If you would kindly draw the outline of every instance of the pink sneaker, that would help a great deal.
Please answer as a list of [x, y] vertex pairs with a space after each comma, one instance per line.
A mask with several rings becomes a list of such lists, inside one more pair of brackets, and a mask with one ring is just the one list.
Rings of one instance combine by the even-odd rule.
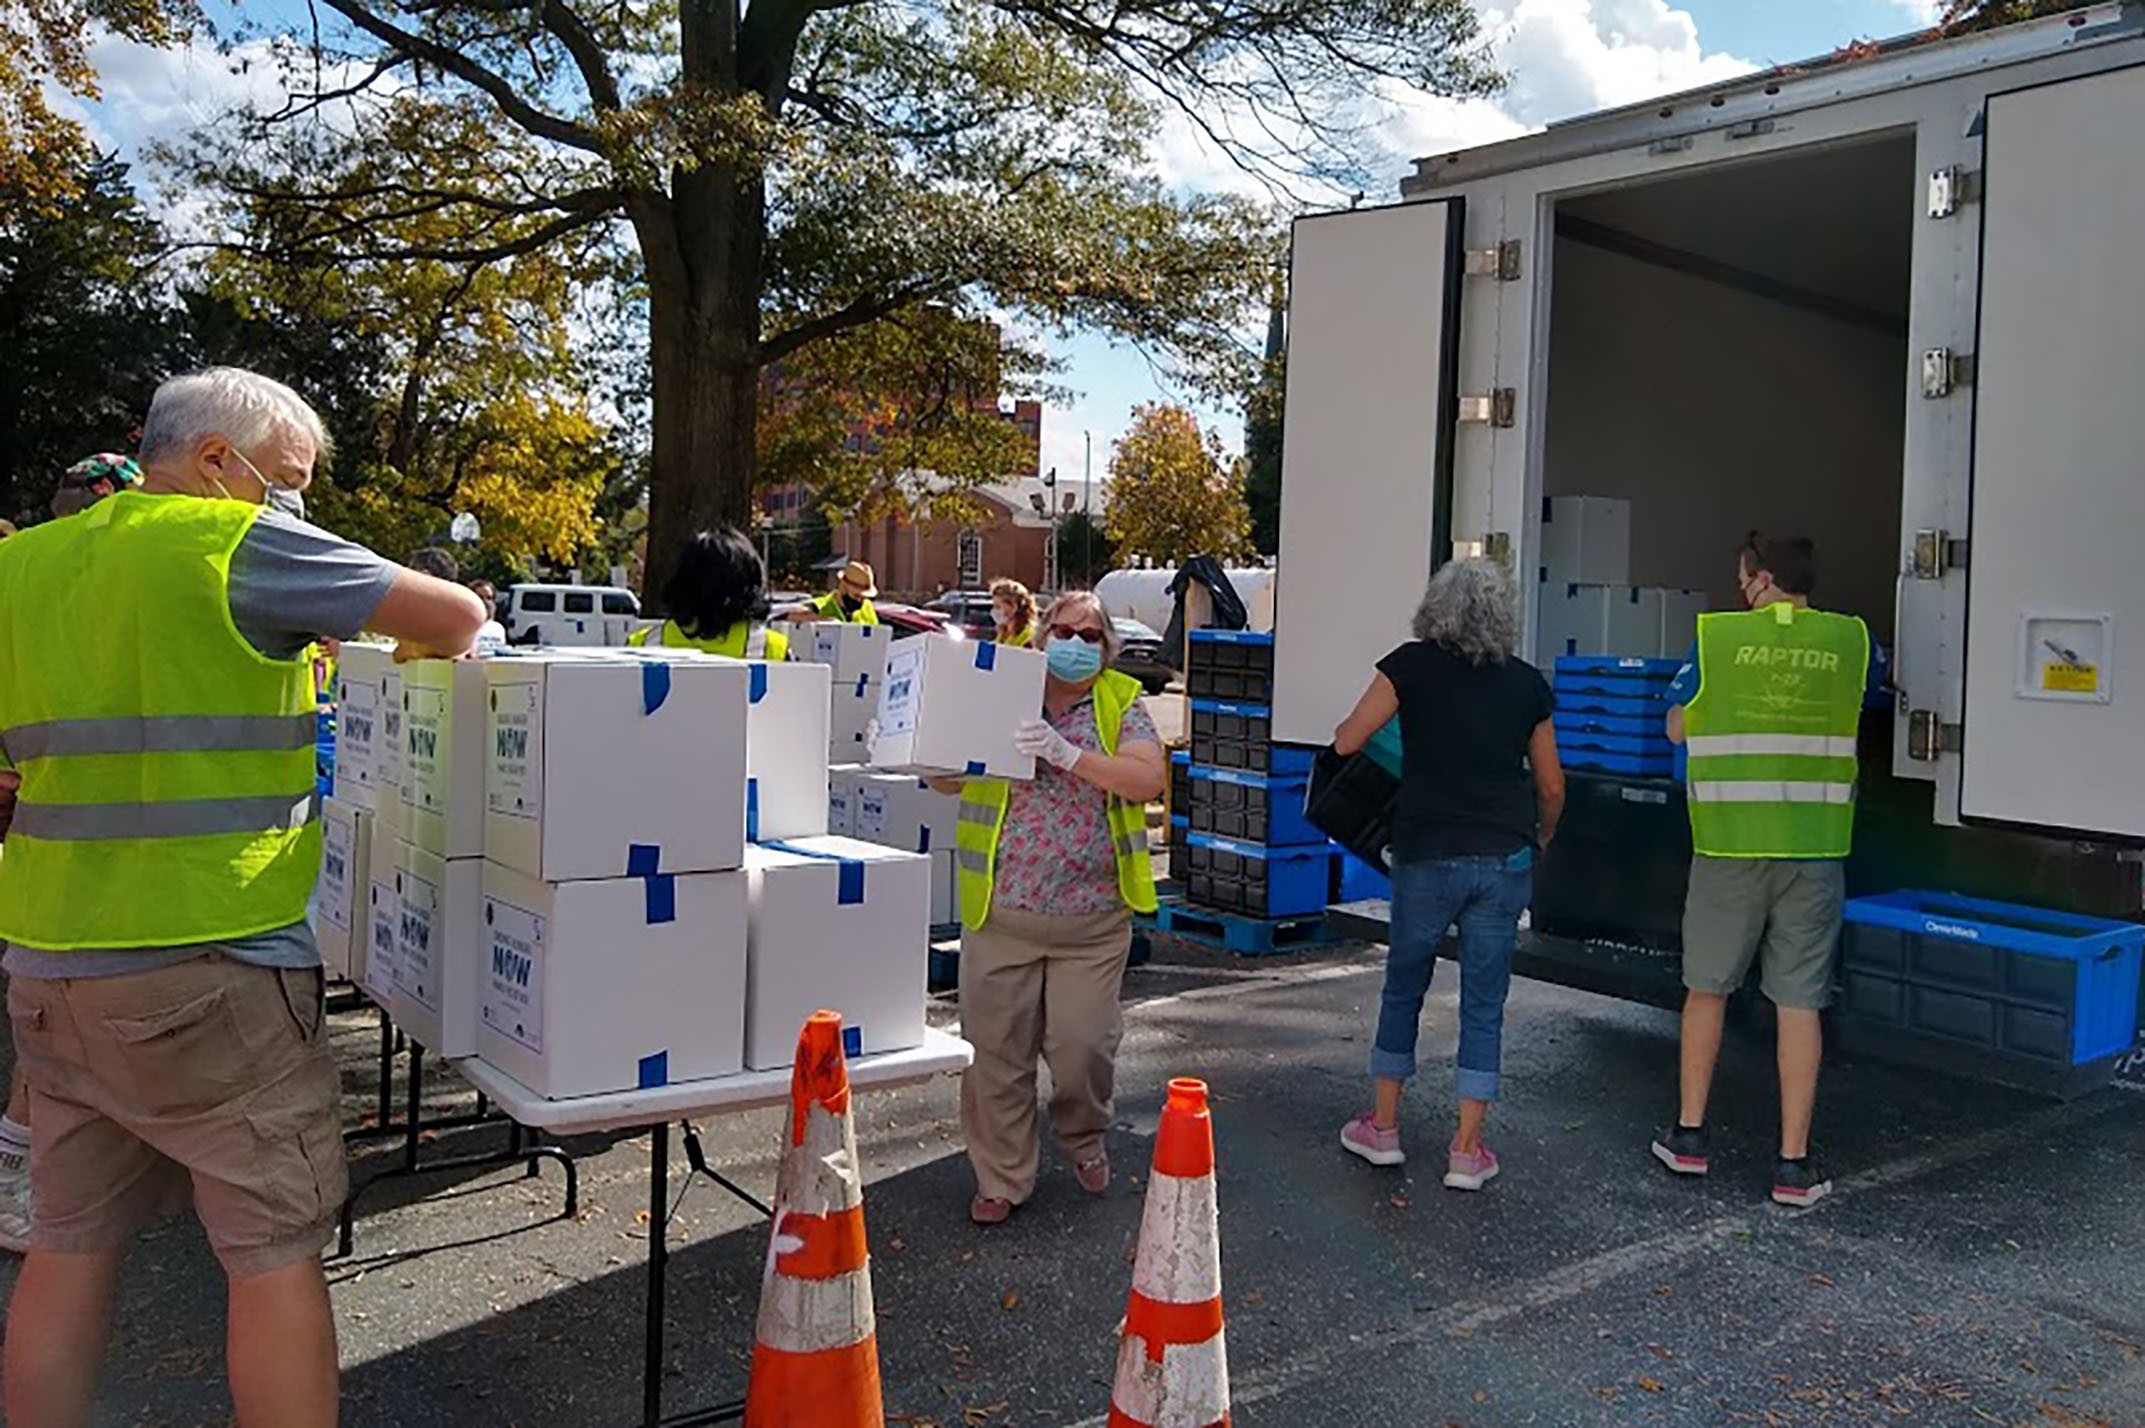
[[1339, 1138], [1344, 1148], [1372, 1164], [1380, 1166], [1396, 1166], [1404, 1163], [1406, 1156], [1401, 1148], [1398, 1128], [1380, 1129], [1374, 1123], [1373, 1113], [1367, 1111], [1345, 1124]]
[[1499, 1173], [1500, 1167], [1496, 1156], [1485, 1141], [1473, 1153], [1452, 1149], [1448, 1153], [1448, 1168], [1441, 1183], [1447, 1188], [1472, 1192], [1480, 1190]]

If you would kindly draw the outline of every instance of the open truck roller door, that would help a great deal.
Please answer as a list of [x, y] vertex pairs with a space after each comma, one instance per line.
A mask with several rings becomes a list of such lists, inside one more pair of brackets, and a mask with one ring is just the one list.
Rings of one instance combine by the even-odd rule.
[[[1292, 255], [1273, 735], [1279, 744], [1323, 746], [1385, 652], [1401, 642], [1429, 572], [1456, 553], [1497, 556], [1518, 576], [1527, 654], [1634, 652], [1548, 648], [1538, 639], [1563, 591], [1619, 573], [1608, 599], [1689, 590], [1713, 610], [1737, 608], [1735, 553], [1749, 530], [1811, 535], [1820, 552], [1819, 606], [1860, 616], [1890, 655], [1890, 696], [1863, 716], [1852, 895], [1921, 886], [2138, 921], [2145, 823], [2145, 568], [2134, 548], [2145, 521], [2145, 411], [2134, 382], [2145, 361], [2145, 273], [2133, 260], [2145, 199], [2145, 6], [2106, 4], [1964, 37], [1924, 37], [1559, 125], [1510, 142], [1420, 160], [1397, 205], [1299, 220]], [[1675, 995], [1682, 879], [1642, 869], [1688, 858], [1680, 784], [1573, 773], [1572, 821], [1541, 869], [1532, 942], [1552, 952], [1545, 975], [1660, 1002]], [[1628, 520], [1623, 569], [1556, 570], [1544, 516], [1589, 497]], [[1590, 816], [1619, 822], [1623, 836], [1587, 836]], [[1625, 886], [1622, 912], [1587, 890]], [[1376, 907], [1352, 912], [1359, 930], [1378, 931]]]

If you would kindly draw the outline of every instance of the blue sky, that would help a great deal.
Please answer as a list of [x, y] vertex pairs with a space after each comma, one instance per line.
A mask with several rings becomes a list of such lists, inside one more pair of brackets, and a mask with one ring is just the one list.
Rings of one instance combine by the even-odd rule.
[[[1547, 122], [1713, 82], [1748, 70], [1822, 54], [1854, 38], [1898, 34], [1928, 20], [1937, 0], [1476, 0], [1512, 84], [1496, 102], [1398, 101], [1368, 141], [1366, 160], [1382, 178], [1370, 201], [1391, 198], [1412, 157], [1514, 136]], [[242, 96], [262, 97], [273, 81], [262, 72], [234, 77], [222, 57], [204, 50], [160, 52], [105, 41], [94, 52], [106, 97], [90, 117], [104, 140], [130, 151], [145, 137], [205, 121]], [[1043, 463], [1073, 477], [1082, 471], [1084, 435], [1092, 433], [1095, 473], [1106, 473], [1111, 443], [1125, 428], [1134, 403], [1184, 398], [1137, 353], [1093, 336], [1051, 342], [1068, 366], [1057, 380], [1076, 394], [1068, 404], [1045, 413]], [[1190, 188], [1252, 190], [1244, 176], [1179, 122], [1163, 124], [1156, 146], [1157, 168], [1165, 178]], [[1194, 406], [1234, 450], [1241, 444], [1240, 413]], [[289, 0], [255, 0], [241, 11], [265, 21]]]

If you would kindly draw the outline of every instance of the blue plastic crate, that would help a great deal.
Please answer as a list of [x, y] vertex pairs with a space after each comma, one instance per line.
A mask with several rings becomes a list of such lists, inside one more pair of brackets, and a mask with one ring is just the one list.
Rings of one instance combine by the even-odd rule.
[[1560, 725], [1557, 729], [1557, 745], [1561, 755], [1596, 752], [1656, 759], [1673, 759], [1674, 747], [1663, 730], [1639, 735], [1569, 731]]
[[1929, 891], [1907, 890], [1851, 900], [1846, 904], [1842, 959], [1845, 1013], [2013, 1057], [2075, 1066], [2112, 1057], [2135, 1042], [2141, 971], [2145, 961], [2145, 926], [2046, 909]]
[[1661, 715], [1630, 715], [1567, 711], [1560, 706], [1555, 713], [1554, 724], [1560, 738], [1566, 735], [1602, 735], [1638, 738], [1650, 737], [1665, 741], [1665, 721]]
[[1346, 850], [1341, 852], [1340, 901], [1347, 902], [1378, 899], [1390, 901], [1392, 894], [1390, 879], [1376, 867]]
[[1554, 705], [1557, 714], [1592, 714], [1630, 718], [1648, 718], [1659, 722], [1664, 718], [1669, 705], [1667, 695], [1664, 690], [1623, 693], [1591, 691], [1561, 690], [1555, 692]]
[[1265, 918], [1300, 916], [1318, 912], [1327, 904], [1331, 890], [1335, 849], [1329, 844], [1309, 847], [1273, 848], [1196, 832], [1190, 834], [1189, 866], [1181, 879], [1193, 904]]
[[1682, 659], [1579, 654], [1560, 656], [1555, 661], [1554, 672], [1557, 677], [1610, 677], [1624, 679], [1672, 680], [1682, 667]]
[[1565, 750], [1560, 743], [1559, 760], [1567, 768], [1611, 773], [1633, 778], [1668, 779], [1675, 776], [1676, 767], [1673, 755], [1645, 756], [1587, 749]]
[[1275, 642], [1272, 632], [1259, 632], [1244, 630], [1203, 629], [1189, 631], [1189, 638], [1192, 643], [1217, 643], [1259, 646], [1270, 646]]
[[1192, 765], [1189, 772], [1192, 784], [1191, 816], [1195, 830], [1239, 841], [1278, 846], [1327, 843], [1327, 836], [1308, 821], [1304, 813], [1309, 774], [1265, 774]]

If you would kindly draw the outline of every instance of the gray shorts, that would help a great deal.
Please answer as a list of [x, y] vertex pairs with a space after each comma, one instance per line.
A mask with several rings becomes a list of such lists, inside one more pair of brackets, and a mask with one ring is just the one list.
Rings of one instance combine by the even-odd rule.
[[1725, 996], [1740, 987], [1761, 951], [1761, 989], [1775, 1005], [1794, 1009], [1821, 1010], [1829, 1004], [1845, 894], [1844, 863], [1834, 860], [1742, 859], [1699, 856], [1693, 858], [1683, 928], [1685, 986], [1696, 992]]

